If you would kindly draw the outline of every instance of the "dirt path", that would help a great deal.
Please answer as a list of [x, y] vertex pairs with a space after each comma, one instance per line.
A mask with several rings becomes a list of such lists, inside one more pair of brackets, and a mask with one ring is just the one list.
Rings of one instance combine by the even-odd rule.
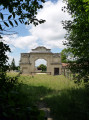
[[48, 108], [46, 104], [42, 101], [41, 100], [38, 104], [38, 107], [39, 109], [44, 111], [45, 113], [45, 120], [53, 120], [53, 119], [50, 113], [51, 113], [50, 108]]

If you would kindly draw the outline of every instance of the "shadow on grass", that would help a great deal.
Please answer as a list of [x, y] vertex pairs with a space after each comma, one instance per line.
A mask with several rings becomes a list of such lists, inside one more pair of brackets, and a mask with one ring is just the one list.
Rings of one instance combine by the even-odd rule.
[[30, 86], [22, 83], [20, 84], [16, 84], [14, 88], [15, 89], [10, 90], [9, 92], [5, 91], [4, 92], [0, 94], [0, 120], [44, 120], [44, 114], [43, 112], [38, 110], [39, 109], [35, 106], [38, 100], [39, 102], [40, 100], [40, 98], [52, 92], [53, 91], [42, 86], [36, 87], [38, 86]]
[[25, 94], [27, 96], [28, 100], [30, 103], [31, 104], [37, 103], [38, 100], [39, 102], [42, 98], [45, 103], [46, 101], [46, 103], [50, 108], [52, 112], [53, 117], [54, 115], [54, 120], [89, 120], [89, 90], [85, 88], [78, 88], [72, 89], [74, 88], [69, 89], [65, 89], [63, 90], [57, 91], [50, 89], [47, 88], [43, 86], [32, 86], [24, 84], [22, 84], [21, 87], [21, 92]]
[[[26, 97], [25, 104], [28, 103], [31, 105], [31, 104], [35, 104], [42, 99], [43, 99], [43, 100], [50, 108], [52, 112], [53, 117], [54, 115], [54, 120], [89, 120], [89, 90], [85, 88], [78, 88], [72, 89], [74, 88], [69, 89], [65, 89], [63, 90], [57, 91], [50, 89], [47, 88], [43, 86], [33, 86], [25, 84], [21, 84], [21, 90], [20, 88], [22, 95], [23, 93]], [[23, 100], [25, 99], [23, 95]]]
[[32, 104], [38, 102], [36, 101], [41, 101], [39, 100], [44, 99], [44, 97], [48, 95], [53, 93], [55, 91], [51, 89], [43, 86], [35, 86], [24, 84], [20, 84], [20, 92], [21, 92], [27, 96], [29, 100]]
[[[16, 86], [10, 93], [2, 93], [4, 94], [2, 100], [0, 97], [0, 99], [2, 103], [0, 103], [0, 113], [2, 112], [2, 115], [0, 114], [0, 118], [4, 118], [0, 120], [44, 120], [43, 117], [40, 117], [39, 112], [34, 106], [34, 105], [38, 104], [36, 103], [42, 99], [50, 108], [52, 112], [53, 117], [54, 115], [54, 120], [89, 120], [89, 89], [83, 88], [78, 88], [72, 89], [74, 88], [69, 89], [65, 89], [58, 91], [53, 90], [49, 88], [42, 86], [34, 86], [21, 83], [17, 85]], [[2, 101], [5, 100], [4, 102]]]
[[79, 88], [81, 89], [74, 89], [59, 91], [59, 94], [56, 94], [50, 97], [46, 97], [45, 100], [50, 108], [51, 108], [52, 113], [54, 116], [54, 120], [89, 120], [89, 91], [86, 90], [88, 89], [83, 89]]

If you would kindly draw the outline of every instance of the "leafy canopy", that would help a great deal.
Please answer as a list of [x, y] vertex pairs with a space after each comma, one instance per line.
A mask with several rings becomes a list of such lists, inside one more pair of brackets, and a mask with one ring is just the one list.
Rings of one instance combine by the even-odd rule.
[[8, 60], [8, 55], [7, 57], [6, 52], [10, 52], [10, 49], [8, 45], [3, 43], [4, 42], [0, 42], [0, 75], [2, 72], [1, 71], [5, 72], [7, 69], [7, 65], [6, 64]]
[[74, 59], [74, 56], [71, 51], [72, 50], [64, 48], [61, 52], [61, 59], [62, 63], [73, 62], [74, 61], [73, 57]]
[[14, 58], [13, 57], [10, 67], [11, 70], [16, 70], [16, 67]]
[[[5, 29], [5, 27], [10, 28], [8, 27], [13, 27], [18, 26], [18, 22], [26, 24], [30, 25], [28, 24], [33, 23], [35, 26], [44, 22], [46, 21], [41, 19], [39, 21], [36, 16], [37, 14], [38, 9], [41, 9], [43, 7], [42, 4], [43, 2], [44, 4], [45, 0], [1, 0], [0, 3], [0, 34], [4, 34], [4, 32], [8, 29]], [[7, 10], [7, 14], [5, 14], [5, 10]]]
[[[45, 21], [43, 20], [39, 20], [36, 18], [37, 10], [41, 8], [42, 8], [42, 2], [45, 2], [45, 0], [0, 0], [0, 40], [1, 38], [0, 43], [0, 120], [9, 120], [14, 119], [12, 120], [20, 119], [18, 120], [27, 119], [37, 119], [42, 120], [43, 116], [37, 108], [36, 108], [31, 105], [29, 105], [29, 101], [27, 101], [24, 99], [25, 100], [20, 99], [25, 95], [22, 94], [21, 96], [21, 91], [19, 90], [20, 86], [16, 87], [18, 85], [15, 85], [17, 80], [19, 76], [19, 75], [15, 77], [8, 77], [6, 74], [7, 69], [8, 71], [8, 66], [6, 65], [8, 60], [8, 56], [7, 56], [6, 52], [10, 52], [11, 51], [8, 45], [3, 42], [2, 37], [3, 34], [8, 34], [6, 33], [10, 31], [8, 30], [12, 27], [18, 26], [19, 22], [24, 24], [28, 24], [33, 23], [34, 25], [38, 25], [38, 23], [42, 23]], [[13, 59], [12, 64], [12, 66], [15, 67], [15, 62]], [[26, 95], [24, 98], [28, 99]], [[24, 105], [24, 100], [25, 102], [25, 104]], [[4, 12], [7, 11], [7, 13]], [[18, 102], [15, 101], [19, 100], [18, 101]], [[35, 113], [35, 118], [34, 116]]]
[[39, 70], [46, 71], [47, 70], [47, 66], [43, 64], [41, 64], [36, 68]]
[[66, 1], [67, 7], [64, 8], [71, 14], [71, 15], [73, 19], [73, 20], [68, 21], [64, 21], [63, 24], [64, 27], [67, 31], [67, 33], [65, 37], [66, 37], [67, 42], [65, 44], [67, 47], [71, 49], [72, 53], [73, 53], [75, 58], [77, 58], [76, 63], [75, 63], [71, 65], [71, 69], [74, 69], [75, 72], [79, 71], [79, 78], [84, 78], [84, 79], [89, 77], [89, 0], [63, 0]]

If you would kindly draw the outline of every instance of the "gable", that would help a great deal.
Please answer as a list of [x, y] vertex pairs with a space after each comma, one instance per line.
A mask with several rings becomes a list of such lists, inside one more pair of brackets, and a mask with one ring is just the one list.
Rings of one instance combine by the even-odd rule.
[[42, 46], [40, 47], [38, 47], [34, 49], [32, 49], [32, 52], [51, 52], [51, 50], [46, 48]]

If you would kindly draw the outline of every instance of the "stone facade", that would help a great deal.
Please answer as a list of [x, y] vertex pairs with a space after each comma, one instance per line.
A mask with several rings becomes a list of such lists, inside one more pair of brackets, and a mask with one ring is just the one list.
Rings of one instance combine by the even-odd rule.
[[30, 74], [35, 72], [35, 61], [38, 59], [43, 59], [47, 61], [47, 72], [50, 72], [52, 76], [53, 75], [57, 75], [61, 74], [61, 66], [62, 68], [61, 61], [61, 54], [59, 53], [53, 53], [52, 54], [51, 49], [48, 49], [42, 46], [40, 47], [36, 47], [38, 48], [32, 49], [33, 50], [29, 53], [21, 53], [20, 66], [20, 68], [23, 74]]

